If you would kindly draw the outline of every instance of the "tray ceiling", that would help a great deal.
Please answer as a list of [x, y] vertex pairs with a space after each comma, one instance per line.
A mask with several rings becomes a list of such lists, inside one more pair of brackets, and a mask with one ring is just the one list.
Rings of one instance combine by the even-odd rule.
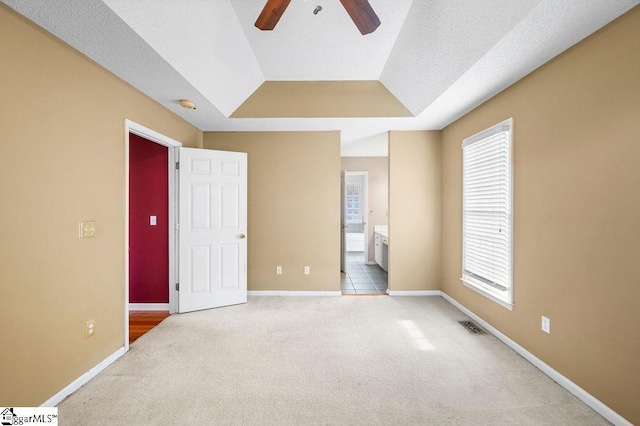
[[[361, 139], [394, 129], [441, 129], [453, 121], [636, 5], [640, 0], [460, 0], [369, 0], [383, 24], [373, 33], [362, 37], [338, 0], [293, 0], [274, 31], [260, 31], [253, 25], [264, 4], [263, 0], [69, 0], [62, 2], [34, 0], [0, 0], [204, 131], [341, 130], [344, 139]], [[251, 113], [252, 118], [237, 118], [234, 112], [263, 85], [274, 90], [275, 82], [330, 81], [339, 84], [379, 82], [410, 116], [386, 116], [381, 112], [366, 114], [338, 108], [333, 112], [314, 113], [315, 94], [299, 107], [306, 111], [294, 115], [285, 108], [276, 118], [267, 111]], [[193, 100], [199, 107], [195, 110], [182, 109], [177, 102], [184, 97]], [[292, 96], [291, 88], [284, 84], [282, 96]], [[318, 4], [324, 8], [316, 16], [312, 12]]]

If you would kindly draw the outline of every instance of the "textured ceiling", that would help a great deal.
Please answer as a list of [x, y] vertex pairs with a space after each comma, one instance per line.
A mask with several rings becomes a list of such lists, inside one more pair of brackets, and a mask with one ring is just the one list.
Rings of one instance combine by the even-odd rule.
[[[231, 0], [247, 39], [253, 50], [266, 80], [287, 81], [358, 80], [378, 80], [396, 41], [413, 0], [370, 0], [382, 23], [376, 31], [365, 36], [361, 35], [339, 0], [293, 0], [273, 31], [260, 31], [253, 25], [265, 2], [261, 0]], [[322, 11], [314, 16], [313, 11], [317, 4], [322, 4]]]
[[[293, 0], [274, 30], [266, 33], [253, 26], [265, 0], [72, 0], [58, 1], [26, 0], [0, 0], [80, 51], [202, 130], [341, 130], [343, 142], [358, 143], [393, 129], [440, 129], [636, 5], [640, 0], [397, 0], [369, 0], [383, 24], [373, 33], [364, 37], [360, 34], [338, 0]], [[378, 80], [416, 117], [286, 118], [228, 118], [257, 89], [267, 80], [286, 81], [358, 80]], [[177, 104], [180, 98], [192, 99], [197, 105], [197, 110], [184, 110]], [[317, 3], [324, 8], [317, 16], [312, 13]]]

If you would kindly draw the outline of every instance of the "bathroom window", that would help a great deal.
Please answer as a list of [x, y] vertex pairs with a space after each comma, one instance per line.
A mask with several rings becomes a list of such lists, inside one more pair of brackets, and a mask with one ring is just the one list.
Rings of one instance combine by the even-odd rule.
[[346, 186], [347, 194], [346, 198], [347, 206], [347, 223], [361, 223], [361, 183], [348, 183]]
[[512, 119], [509, 119], [464, 140], [462, 145], [463, 159], [463, 257], [462, 280], [464, 284], [511, 310], [513, 304], [512, 259], [512, 230], [513, 210], [512, 206], [513, 192]]

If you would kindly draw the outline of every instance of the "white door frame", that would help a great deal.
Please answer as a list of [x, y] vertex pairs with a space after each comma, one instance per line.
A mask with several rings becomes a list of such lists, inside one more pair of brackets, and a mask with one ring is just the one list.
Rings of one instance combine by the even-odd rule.
[[[368, 175], [368, 171], [357, 171], [345, 170], [345, 184], [346, 180], [349, 176], [364, 176], [364, 186], [361, 199], [362, 204], [361, 207], [361, 216], [363, 217], [364, 223], [363, 231], [364, 235], [364, 256], [363, 263], [368, 265], [369, 261], [368, 257], [369, 233], [368, 231], [369, 227], [369, 220], [368, 197], [369, 192]], [[345, 251], [346, 249], [346, 241], [345, 243]], [[344, 207], [346, 209], [346, 203]], [[345, 226], [346, 224], [346, 218], [345, 220]]]
[[340, 186], [341, 184], [340, 195], [341, 199], [340, 204], [340, 271], [346, 273], [347, 273], [346, 260], [346, 216], [345, 212], [346, 204], [345, 199], [346, 183], [346, 179], [345, 170], [341, 171]]
[[175, 164], [178, 160], [178, 150], [183, 144], [175, 140], [128, 119], [125, 119], [125, 174], [124, 178], [125, 184], [124, 203], [125, 233], [124, 244], [125, 248], [124, 289], [124, 343], [125, 351], [129, 351], [129, 220], [129, 163], [130, 159], [129, 150], [130, 146], [128, 134], [132, 133], [153, 142], [167, 147], [169, 160], [167, 165], [168, 179], [168, 199], [169, 253], [169, 279], [167, 284], [169, 288], [169, 314], [177, 312], [177, 296], [175, 288], [177, 282], [177, 261], [176, 256], [177, 250], [176, 246], [177, 242], [176, 233], [177, 224], [176, 220], [177, 196], [177, 176]]

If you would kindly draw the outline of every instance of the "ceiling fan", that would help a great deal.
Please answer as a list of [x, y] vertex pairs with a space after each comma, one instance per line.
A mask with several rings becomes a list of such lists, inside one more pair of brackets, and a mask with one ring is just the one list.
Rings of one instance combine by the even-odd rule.
[[[364, 35], [371, 33], [377, 29], [381, 22], [370, 4], [368, 0], [339, 0], [342, 4], [363, 36]], [[254, 25], [261, 30], [273, 30], [284, 12], [292, 0], [268, 0]]]

